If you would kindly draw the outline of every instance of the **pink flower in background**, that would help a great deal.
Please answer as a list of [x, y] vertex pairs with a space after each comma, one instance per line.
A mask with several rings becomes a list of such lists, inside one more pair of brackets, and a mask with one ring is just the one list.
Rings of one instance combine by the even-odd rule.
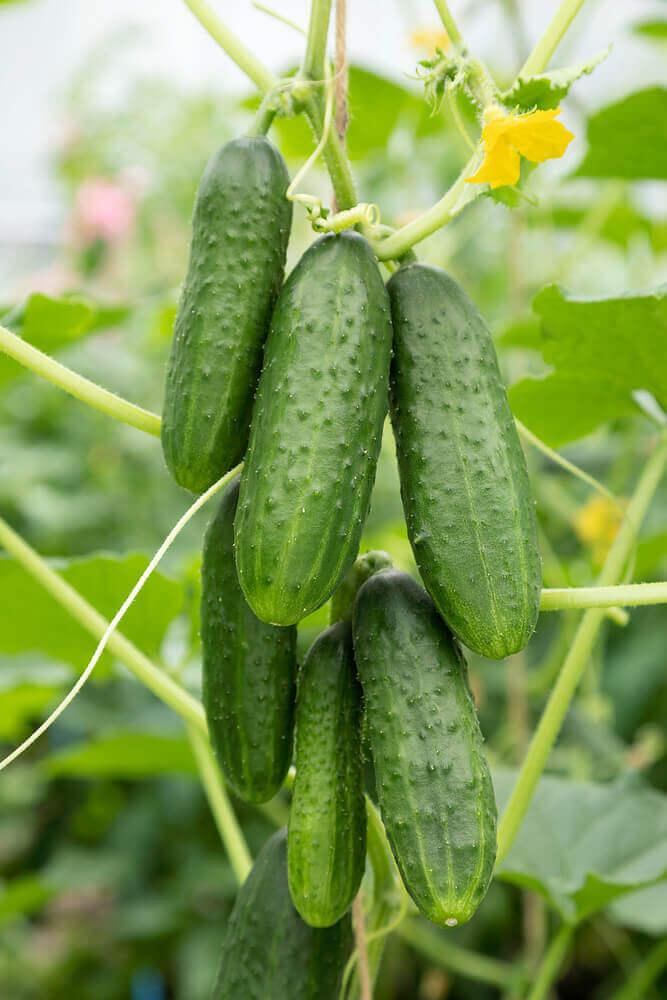
[[83, 181], [76, 192], [75, 201], [75, 229], [88, 241], [101, 239], [109, 243], [119, 242], [128, 234], [134, 224], [136, 216], [135, 203], [130, 193], [123, 187], [116, 183], [100, 178], [93, 178]]

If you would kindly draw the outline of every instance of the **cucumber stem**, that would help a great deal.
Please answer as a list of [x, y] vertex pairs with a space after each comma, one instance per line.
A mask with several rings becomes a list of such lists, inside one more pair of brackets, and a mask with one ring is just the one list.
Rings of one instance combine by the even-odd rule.
[[532, 76], [544, 72], [555, 50], [565, 34], [577, 13], [583, 5], [584, 0], [563, 0], [549, 25], [517, 75], [517, 79]]
[[208, 737], [199, 729], [187, 723], [187, 731], [204, 788], [215, 822], [228, 855], [239, 886], [243, 884], [252, 866], [252, 859], [246, 842], [233, 810], [219, 771]]
[[453, 45], [464, 51], [466, 47], [463, 38], [449, 9], [448, 0], [433, 0], [448, 36]]
[[545, 1000], [557, 978], [570, 946], [574, 931], [574, 926], [569, 924], [562, 924], [549, 946], [538, 971], [531, 990], [528, 996], [528, 1000]]
[[603, 608], [640, 606], [667, 603], [667, 582], [651, 582], [613, 586], [598, 586], [571, 588], [558, 588], [544, 589], [541, 594], [540, 609], [544, 611], [566, 610], [581, 608]]
[[[516, 837], [540, 777], [574, 695], [580, 683], [605, 615], [604, 608], [595, 606], [584, 613], [557, 680], [535, 732], [498, 830], [497, 865], [504, 859]], [[667, 434], [663, 434], [647, 462], [638, 482], [626, 514], [600, 574], [599, 583], [601, 587], [609, 587], [621, 578], [634, 546], [638, 530], [661, 478], [667, 457]]]
[[0, 325], [0, 349], [19, 363], [75, 397], [113, 418], [157, 437], [160, 437], [160, 417], [128, 401], [67, 368], [5, 328]]
[[274, 75], [226, 26], [204, 0], [184, 0], [187, 6], [206, 30], [243, 72], [255, 83], [259, 90], [267, 92], [275, 87], [279, 81]]

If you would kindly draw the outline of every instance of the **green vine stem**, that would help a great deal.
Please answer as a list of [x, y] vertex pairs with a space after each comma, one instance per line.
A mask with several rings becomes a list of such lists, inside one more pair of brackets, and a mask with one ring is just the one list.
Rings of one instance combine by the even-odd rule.
[[155, 436], [160, 437], [160, 417], [129, 402], [67, 368], [5, 328], [0, 325], [0, 349], [19, 363], [80, 400], [115, 419]]
[[465, 46], [463, 38], [449, 9], [448, 0], [433, 0], [442, 21], [443, 25], [452, 44], [461, 50], [465, 52]]
[[474, 952], [452, 943], [443, 934], [420, 919], [411, 917], [404, 920], [396, 932], [399, 937], [430, 961], [446, 970], [476, 981], [487, 983], [505, 990], [513, 990], [523, 972], [515, 965]]
[[546, 1000], [563, 964], [571, 943], [575, 926], [563, 923], [552, 940], [539, 968], [531, 989], [528, 995], [528, 1000]]
[[256, 85], [263, 92], [267, 92], [275, 87], [279, 82], [272, 72], [261, 63], [256, 57], [225, 25], [204, 0], [183, 0], [194, 15], [213, 38], [236, 64]]
[[612, 1000], [644, 1000], [650, 988], [667, 965], [667, 937], [654, 946], [633, 972], [624, 985], [613, 995]]
[[546, 611], [592, 608], [605, 608], [638, 606], [667, 603], [667, 582], [656, 582], [611, 586], [598, 586], [574, 588], [560, 588], [544, 589], [541, 594], [540, 609]]
[[541, 38], [527, 59], [519, 72], [518, 77], [524, 78], [544, 72], [555, 50], [577, 14], [583, 5], [584, 0], [562, 0], [558, 10]]
[[247, 845], [234, 813], [220, 774], [208, 737], [199, 728], [187, 723], [188, 735], [212, 813], [239, 885], [244, 882], [252, 866], [252, 859]]
[[515, 417], [515, 425], [520, 436], [556, 464], [560, 465], [564, 469], [583, 481], [615, 504], [620, 506], [619, 501], [612, 492], [596, 479], [562, 456], [556, 451], [550, 447], [525, 426], [522, 422]]
[[[506, 809], [499, 825], [497, 863], [502, 861], [512, 845], [573, 697], [582, 677], [605, 614], [604, 608], [596, 607], [585, 611], [532, 740]], [[604, 564], [599, 579], [600, 587], [612, 586], [622, 576], [627, 562], [632, 552], [638, 531], [663, 473], [667, 456], [667, 435], [662, 435], [656, 448], [650, 457], [639, 480], [624, 519]]]
[[307, 80], [318, 81], [323, 80], [325, 73], [326, 50], [331, 10], [332, 0], [312, 0], [311, 5], [306, 47], [301, 74]]
[[[109, 625], [107, 620], [58, 574], [51, 569], [38, 553], [14, 532], [4, 520], [0, 519], [0, 543], [55, 599], [82, 627], [98, 640], [104, 635]], [[203, 734], [208, 733], [202, 705], [184, 689], [150, 661], [131, 641], [116, 631], [109, 636], [107, 648], [121, 660], [146, 687]]]

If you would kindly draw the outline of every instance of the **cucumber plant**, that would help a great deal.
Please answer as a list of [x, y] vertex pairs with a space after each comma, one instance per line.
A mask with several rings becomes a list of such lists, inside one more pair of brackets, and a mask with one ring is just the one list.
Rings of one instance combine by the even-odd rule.
[[[197, 764], [240, 887], [225, 930], [213, 998], [371, 998], [385, 937], [394, 930], [415, 942], [415, 911], [444, 929], [473, 919], [516, 836], [614, 596], [629, 597], [623, 583], [637, 530], [660, 478], [667, 455], [664, 432], [640, 479], [600, 576], [598, 594], [543, 592], [538, 527], [528, 470], [486, 322], [477, 307], [449, 273], [418, 260], [414, 249], [483, 193], [511, 205], [525, 195], [520, 159], [534, 164], [564, 155], [572, 136], [557, 117], [570, 85], [595, 63], [548, 74], [547, 63], [582, 1], [565, 0], [512, 86], [502, 91], [483, 62], [471, 55], [445, 1], [436, 1], [449, 42], [418, 67], [432, 106], [446, 98], [463, 132], [457, 101], [462, 92], [477, 113], [480, 135], [470, 159], [443, 199], [395, 230], [381, 223], [379, 206], [359, 202], [345, 145], [344, 7], [338, 0], [337, 69], [333, 72], [326, 52], [332, 0], [313, 0], [304, 60], [297, 75], [279, 81], [199, 0], [185, 2], [264, 94], [249, 134], [229, 141], [212, 156], [196, 192], [189, 263], [175, 321], [161, 419], [85, 381], [0, 327], [2, 349], [108, 414], [161, 437], [165, 462], [175, 482], [199, 496], [160, 549], [110, 624], [0, 521], [0, 541], [101, 641], [83, 676], [49, 720], [0, 766], [10, 762], [58, 716], [89, 675], [107, 643], [154, 692], [184, 717]], [[497, 661], [526, 649], [542, 608], [587, 607], [527, 753], [499, 827], [494, 787], [463, 649]], [[203, 541], [201, 607], [202, 703], [114, 630], [184, 523], [224, 487]], [[405, 523], [421, 584], [380, 551], [359, 555], [388, 411], [395, 440]], [[305, 115], [316, 134], [316, 150], [291, 181], [284, 160], [266, 135], [278, 118]], [[224, 789], [226, 784], [238, 798], [286, 824], [252, 859]], [[542, 959], [530, 1000], [546, 998], [570, 944], [573, 929], [566, 921]], [[283, 282], [295, 202], [318, 235]], [[332, 178], [334, 205], [297, 190], [320, 153]], [[297, 666], [297, 626], [329, 602], [329, 623]], [[516, 984], [488, 964], [480, 978], [513, 989]], [[546, 455], [554, 453], [527, 432]]]

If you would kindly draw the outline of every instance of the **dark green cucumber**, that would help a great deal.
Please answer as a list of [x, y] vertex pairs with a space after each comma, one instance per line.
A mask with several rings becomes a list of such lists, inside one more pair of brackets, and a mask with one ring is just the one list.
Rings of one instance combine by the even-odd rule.
[[361, 751], [362, 694], [354, 661], [350, 623], [338, 622], [322, 633], [309, 650], [300, 673], [296, 720], [296, 771], [288, 832], [288, 868], [290, 889], [295, 906], [306, 922], [315, 927], [331, 926], [346, 912], [358, 890], [364, 870], [366, 847], [366, 819]]
[[291, 762], [296, 678], [296, 628], [271, 626], [257, 619], [245, 600], [236, 575], [233, 547], [233, 524], [240, 482], [237, 477], [223, 495], [216, 513], [208, 527], [204, 541], [202, 571], [201, 633], [203, 658], [203, 698], [212, 745], [225, 778], [240, 797], [249, 802], [266, 802], [279, 790]]
[[288, 889], [286, 847], [286, 832], [282, 830], [273, 835], [259, 854], [248, 877], [239, 892], [230, 917], [222, 948], [221, 961], [211, 1000], [336, 1000], [340, 989], [344, 967], [352, 949], [351, 921], [349, 915], [330, 928], [312, 928], [305, 923], [294, 908]]
[[352, 622], [354, 604], [358, 590], [369, 577], [381, 570], [392, 566], [392, 560], [389, 554], [381, 550], [371, 550], [358, 557], [332, 597], [330, 604], [329, 619], [331, 624], [340, 621]]
[[319, 238], [304, 255], [282, 289], [271, 321], [242, 478], [235, 533], [238, 574], [246, 598], [260, 619], [282, 625], [296, 623], [327, 600], [356, 557], [373, 485], [386, 410], [391, 338], [388, 297], [370, 246], [361, 236], [350, 232]]
[[376, 788], [386, 831], [406, 888], [424, 915], [441, 926], [453, 926], [467, 921], [482, 901], [492, 877], [496, 850], [496, 807], [494, 793], [463, 656], [427, 593], [408, 574], [387, 569], [370, 578], [358, 592], [354, 618], [354, 650], [365, 698], [367, 722], [376, 776]]
[[211, 159], [201, 179], [195, 203], [189, 265], [178, 308], [169, 362], [162, 418], [162, 441], [166, 464], [177, 483], [195, 493], [203, 492], [243, 457], [247, 441], [254, 393], [261, 366], [262, 347], [267, 333], [271, 312], [282, 281], [293, 208], [284, 195], [289, 181], [285, 163], [275, 148], [265, 137], [240, 137], [224, 145]]
[[538, 616], [541, 582], [536, 517], [525, 461], [500, 375], [491, 336], [477, 308], [454, 280], [441, 270], [416, 262], [398, 270], [389, 281], [394, 334], [390, 405], [396, 440], [403, 503], [411, 545], [424, 583], [449, 627], [466, 646], [483, 655], [500, 659], [523, 648], [533, 632]]

